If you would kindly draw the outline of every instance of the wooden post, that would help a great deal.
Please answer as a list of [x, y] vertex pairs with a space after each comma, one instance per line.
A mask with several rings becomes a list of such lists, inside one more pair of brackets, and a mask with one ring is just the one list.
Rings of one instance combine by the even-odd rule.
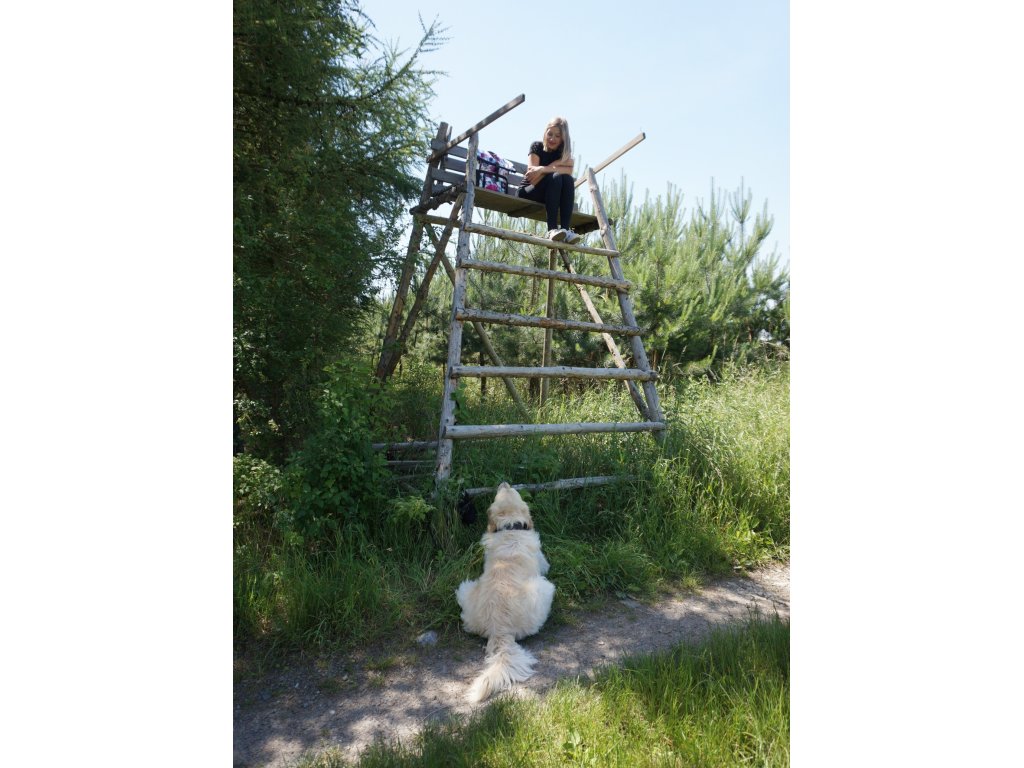
[[379, 378], [386, 378], [392, 374], [401, 357], [405, 353], [408, 341], [420, 312], [426, 301], [433, 276], [441, 260], [453, 230], [454, 221], [458, 216], [461, 209], [463, 199], [461, 195], [456, 201], [451, 212], [448, 223], [438, 242], [430, 224], [424, 226], [434, 248], [434, 255], [416, 292], [414, 301], [406, 319], [403, 327], [394, 346], [394, 353], [388, 361], [388, 366], [384, 371], [384, 376]]
[[[652, 419], [643, 396], [633, 381], [626, 381], [627, 389], [638, 410], [644, 418]], [[576, 287], [592, 319], [598, 324], [604, 324], [600, 314], [583, 285], [577, 283]], [[608, 333], [601, 333], [602, 337], [617, 367], [623, 369], [627, 367], [615, 341]], [[573, 275], [575, 271], [565, 251], [559, 251], [567, 272]]]
[[[599, 164], [594, 169], [595, 174], [602, 170], [646, 138], [645, 133], [641, 133], [621, 148]], [[581, 186], [586, 180], [585, 174], [575, 182], [575, 188]]]
[[[592, 169], [588, 168], [586, 173], [603, 241], [609, 250], [618, 251], [615, 239], [603, 205], [603, 201]], [[646, 395], [648, 418], [653, 421], [664, 421], [657, 392], [653, 381], [644, 381], [643, 388]], [[638, 335], [629, 337], [636, 368], [646, 371], [651, 370], [642, 340]], [[617, 291], [624, 322], [629, 325], [637, 325], [628, 293], [621, 291]], [[613, 278], [621, 280], [625, 279], [618, 256], [610, 257], [609, 263]], [[655, 437], [660, 443], [664, 441], [664, 433], [656, 433]]]
[[[547, 327], [544, 334], [543, 355], [543, 367], [549, 367], [552, 362], [552, 339], [553, 331], [551, 327]], [[546, 309], [545, 316], [549, 320], [554, 318], [554, 279], [548, 278]], [[549, 379], [545, 377], [541, 382], [541, 388], [540, 401], [542, 406], [546, 401], [549, 388]], [[548, 270], [553, 271], [555, 264], [555, 250], [548, 250], [549, 260]]]
[[381, 349], [381, 353], [375, 375], [380, 381], [384, 381], [393, 371], [399, 356], [397, 338], [398, 330], [404, 310], [405, 302], [422, 242], [423, 225], [414, 221], [408, 246], [402, 273], [396, 289], [396, 294]]
[[[447, 153], [450, 149], [469, 137], [477, 134], [482, 128], [491, 123], [525, 101], [525, 94], [520, 94], [500, 108], [438, 149], [428, 156], [427, 161], [431, 163]], [[475, 150], [469, 154], [475, 156]]]
[[466, 191], [463, 207], [463, 223], [458, 239], [448, 353], [443, 391], [435, 479], [435, 490], [439, 490], [450, 476], [453, 450], [453, 442], [447, 432], [455, 423], [455, 403], [453, 395], [458, 380], [451, 375], [454, 368], [460, 364], [463, 327], [463, 321], [458, 319], [458, 314], [464, 307], [467, 284], [467, 270], [461, 264], [462, 260], [470, 258], [470, 234], [464, 226], [472, 221], [475, 187], [476, 155], [479, 136], [474, 132], [469, 141], [466, 176]]
[[[375, 375], [381, 382], [391, 375], [401, 354], [397, 339], [401, 320], [410, 284], [416, 265], [422, 239], [423, 227], [421, 222], [414, 220], [402, 273], [396, 289], [396, 294], [383, 341], [381, 353]], [[436, 162], [432, 159], [428, 164], [423, 187], [421, 192], [420, 205], [424, 205], [429, 198], [433, 183], [430, 173], [431, 168]], [[447, 123], [441, 122], [435, 138], [442, 140], [449, 134], [449, 127]]]

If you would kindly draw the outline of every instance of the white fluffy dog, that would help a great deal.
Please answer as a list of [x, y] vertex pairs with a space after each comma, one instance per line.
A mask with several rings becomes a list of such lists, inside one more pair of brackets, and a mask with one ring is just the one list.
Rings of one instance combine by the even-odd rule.
[[475, 703], [532, 676], [535, 658], [514, 641], [538, 632], [548, 617], [555, 589], [554, 585], [544, 578], [550, 567], [541, 550], [540, 538], [533, 525], [528, 506], [507, 482], [499, 485], [494, 501], [488, 510], [488, 527], [481, 541], [485, 552], [484, 571], [479, 579], [462, 583], [455, 593], [462, 610], [461, 618], [467, 631], [487, 637], [486, 668], [471, 686], [467, 698]]

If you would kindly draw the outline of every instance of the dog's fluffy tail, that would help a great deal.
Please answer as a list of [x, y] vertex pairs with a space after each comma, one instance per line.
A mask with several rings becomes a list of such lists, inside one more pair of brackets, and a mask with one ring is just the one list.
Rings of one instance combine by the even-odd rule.
[[494, 693], [511, 687], [513, 683], [527, 680], [533, 673], [533, 666], [536, 660], [529, 652], [517, 644], [512, 635], [498, 635], [489, 637], [485, 659], [486, 668], [471, 686], [467, 696], [468, 702], [475, 703], [481, 701]]

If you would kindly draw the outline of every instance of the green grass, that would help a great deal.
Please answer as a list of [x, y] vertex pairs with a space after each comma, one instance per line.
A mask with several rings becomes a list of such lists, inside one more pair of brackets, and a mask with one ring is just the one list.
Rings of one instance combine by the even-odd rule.
[[470, 547], [455, 557], [438, 557], [427, 544], [401, 553], [415, 556], [404, 561], [392, 551], [367, 548], [363, 551], [350, 542], [341, 542], [315, 558], [299, 547], [285, 546], [262, 561], [257, 555], [246, 560], [235, 554], [235, 640], [242, 646], [258, 645], [267, 652], [319, 649], [340, 649], [358, 646], [407, 629], [422, 630], [452, 625], [458, 620], [454, 592], [477, 555]]
[[[401, 766], [619, 766], [631, 768], [649, 766], [789, 766], [789, 627], [777, 619], [752, 621], [746, 626], [716, 631], [699, 647], [682, 645], [667, 653], [630, 659], [620, 666], [600, 672], [593, 681], [564, 681], [536, 701], [500, 697], [472, 718], [428, 726], [413, 745], [377, 745], [367, 750], [356, 764], [361, 768], [389, 768]], [[334, 750], [302, 763], [302, 768], [339, 768], [350, 765]]]
[[[596, 474], [631, 474], [632, 482], [587, 489], [527, 494], [558, 591], [550, 621], [555, 625], [570, 619], [573, 611], [611, 593], [650, 594], [664, 581], [694, 584], [715, 575], [789, 556], [789, 377], [786, 363], [728, 372], [714, 385], [702, 379], [659, 383], [659, 393], [670, 426], [663, 446], [644, 434], [530, 437], [456, 443], [453, 470], [453, 486], [492, 486], [503, 480], [522, 483]], [[453, 592], [462, 580], [479, 574], [483, 560], [478, 544], [489, 496], [477, 498], [478, 522], [470, 527], [460, 525], [453, 504], [434, 510], [423, 503], [431, 482], [418, 489], [385, 488], [377, 507], [338, 511], [345, 522], [333, 536], [313, 540], [297, 535], [289, 526], [289, 510], [276, 500], [287, 485], [280, 470], [255, 461], [236, 459], [234, 606], [236, 647], [242, 652], [338, 651], [393, 636], [412, 637], [427, 629], [458, 632], [458, 611]], [[409, 366], [379, 399], [383, 410], [375, 415], [381, 441], [426, 437], [436, 430], [437, 415], [423, 406], [440, 400], [440, 379], [435, 368]], [[563, 392], [557, 385], [537, 421], [637, 420], [635, 406], [618, 383], [599, 389]], [[491, 384], [485, 401], [473, 383], [460, 392], [459, 423], [520, 422], [502, 386]]]

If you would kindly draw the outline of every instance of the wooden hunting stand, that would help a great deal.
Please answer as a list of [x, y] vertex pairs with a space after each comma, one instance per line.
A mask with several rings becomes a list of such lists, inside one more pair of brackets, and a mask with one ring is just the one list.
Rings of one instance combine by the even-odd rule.
[[[650, 367], [630, 298], [631, 284], [624, 278], [613, 233], [606, 214], [594, 170], [589, 168], [575, 186], [587, 181], [596, 215], [574, 212], [571, 225], [579, 235], [600, 229], [604, 249], [551, 241], [545, 237], [473, 223], [473, 212], [478, 208], [546, 222], [544, 205], [516, 196], [527, 166], [514, 162], [507, 194], [476, 186], [478, 134], [481, 129], [525, 101], [522, 94], [453, 139], [447, 124], [441, 122], [427, 159], [427, 171], [419, 204], [411, 209], [414, 220], [404, 267], [389, 320], [376, 373], [381, 381], [392, 375], [405, 348], [437, 267], [442, 264], [454, 286], [448, 351], [434, 475], [437, 488], [450, 476], [454, 441], [508, 436], [650, 431], [661, 442], [666, 428], [654, 382], [658, 376]], [[643, 420], [635, 422], [539, 424], [456, 425], [453, 393], [460, 377], [500, 377], [523, 416], [529, 415], [514, 383], [514, 378], [540, 378], [543, 401], [551, 377], [623, 380]], [[505, 314], [469, 307], [466, 299], [467, 273], [471, 269], [548, 279], [547, 316], [543, 317]], [[602, 334], [617, 368], [582, 368], [551, 365], [551, 335], [553, 330], [580, 330]], [[483, 324], [545, 328], [543, 365], [539, 367], [506, 366], [495, 350]], [[470, 234], [530, 244], [549, 249], [549, 269], [471, 259]], [[553, 318], [554, 281], [570, 282], [577, 288], [593, 322]], [[461, 364], [463, 323], [472, 322], [493, 365], [487, 367]], [[624, 324], [607, 324], [600, 316], [584, 286], [616, 290]], [[435, 250], [403, 324], [402, 318], [424, 233]], [[568, 255], [573, 252], [607, 256], [611, 277], [577, 274]], [[534, 490], [604, 484], [614, 478], [591, 476], [518, 487]], [[611, 333], [628, 337], [634, 367], [628, 367]], [[453, 267], [444, 252], [454, 228], [459, 228], [456, 263]], [[643, 133], [597, 167], [599, 171], [644, 139]], [[447, 203], [454, 204], [447, 219], [428, 213]], [[555, 250], [559, 255], [565, 271], [555, 270]], [[390, 445], [395, 450], [405, 445], [424, 448], [424, 442]], [[465, 491], [473, 496], [493, 489], [475, 488]], [[468, 139], [468, 149], [458, 146]], [[433, 226], [444, 227], [438, 235]]]

